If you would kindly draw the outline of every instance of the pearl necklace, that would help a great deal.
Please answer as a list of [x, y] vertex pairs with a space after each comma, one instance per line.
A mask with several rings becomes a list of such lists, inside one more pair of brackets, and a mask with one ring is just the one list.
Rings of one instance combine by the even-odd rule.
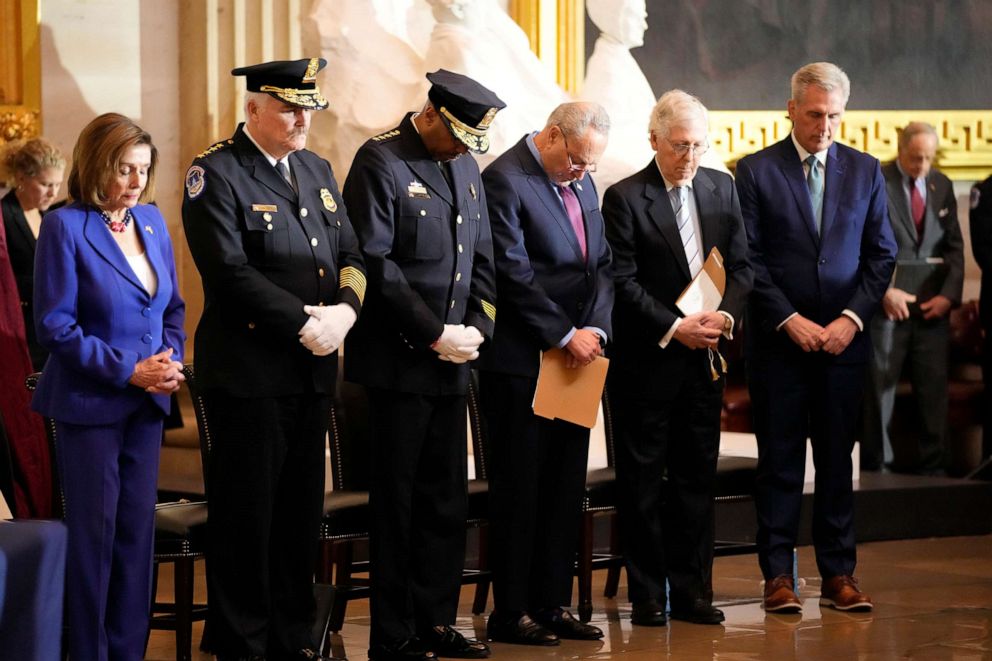
[[120, 233], [124, 233], [126, 230], [132, 219], [132, 215], [129, 209], [125, 208], [123, 220], [118, 221], [112, 219], [107, 211], [101, 210], [100, 213], [105, 223], [111, 232]]

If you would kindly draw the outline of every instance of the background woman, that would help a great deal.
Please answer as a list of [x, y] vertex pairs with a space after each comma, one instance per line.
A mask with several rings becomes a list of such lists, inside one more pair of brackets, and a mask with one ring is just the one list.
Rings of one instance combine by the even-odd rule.
[[69, 533], [66, 590], [69, 658], [99, 661], [142, 659], [148, 627], [156, 487], [163, 416], [169, 411], [169, 394], [179, 388], [183, 340], [184, 304], [179, 294], [172, 248], [163, 218], [156, 207], [142, 203], [153, 199], [157, 153], [149, 134], [122, 115], [111, 113], [98, 116], [83, 129], [74, 148], [68, 186], [71, 203], [46, 215], [38, 240], [35, 275], [35, 314], [39, 341], [51, 352], [32, 403], [34, 410], [56, 420], [58, 457], [66, 501], [65, 518]]
[[10, 262], [14, 272], [25, 322], [25, 328], [32, 364], [35, 371], [41, 371], [48, 352], [37, 342], [33, 318], [33, 276], [35, 249], [43, 215], [57, 198], [63, 182], [65, 158], [59, 149], [43, 138], [35, 138], [11, 148], [3, 155], [3, 165], [12, 189], [0, 200]]

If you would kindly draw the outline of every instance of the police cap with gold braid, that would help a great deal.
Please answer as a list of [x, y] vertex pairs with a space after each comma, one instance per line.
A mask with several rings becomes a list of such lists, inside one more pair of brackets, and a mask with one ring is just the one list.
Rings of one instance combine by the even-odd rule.
[[497, 112], [505, 107], [505, 103], [490, 90], [467, 76], [441, 69], [426, 76], [432, 85], [428, 93], [428, 98], [452, 134], [472, 151], [478, 153], [485, 153], [489, 148], [489, 140], [488, 131]]
[[328, 102], [321, 94], [316, 82], [316, 75], [326, 64], [326, 60], [321, 57], [289, 61], [275, 61], [235, 68], [230, 72], [235, 76], [246, 76], [248, 91], [266, 93], [288, 104], [311, 110], [323, 110], [328, 106]]

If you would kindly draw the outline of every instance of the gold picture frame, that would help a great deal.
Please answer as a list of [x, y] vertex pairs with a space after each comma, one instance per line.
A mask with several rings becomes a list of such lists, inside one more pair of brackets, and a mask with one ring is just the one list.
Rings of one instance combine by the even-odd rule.
[[40, 29], [40, 11], [39, 0], [0, 0], [0, 49], [4, 65], [0, 70], [0, 144], [15, 140], [34, 137], [40, 134], [41, 84]]

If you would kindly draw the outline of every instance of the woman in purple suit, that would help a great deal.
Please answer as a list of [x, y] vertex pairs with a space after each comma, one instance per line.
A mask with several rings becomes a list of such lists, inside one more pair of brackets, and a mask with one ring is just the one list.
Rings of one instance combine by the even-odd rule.
[[97, 117], [84, 128], [74, 149], [68, 184], [70, 204], [46, 215], [38, 240], [35, 268], [35, 322], [39, 341], [50, 353], [32, 403], [34, 410], [55, 420], [69, 539], [66, 593], [69, 658], [91, 661], [142, 659], [148, 628], [157, 476], [163, 419], [169, 410], [169, 395], [180, 387], [184, 308], [179, 292], [171, 244], [163, 218], [156, 207], [144, 203], [152, 199], [157, 152], [149, 134], [122, 115], [110, 113]]

